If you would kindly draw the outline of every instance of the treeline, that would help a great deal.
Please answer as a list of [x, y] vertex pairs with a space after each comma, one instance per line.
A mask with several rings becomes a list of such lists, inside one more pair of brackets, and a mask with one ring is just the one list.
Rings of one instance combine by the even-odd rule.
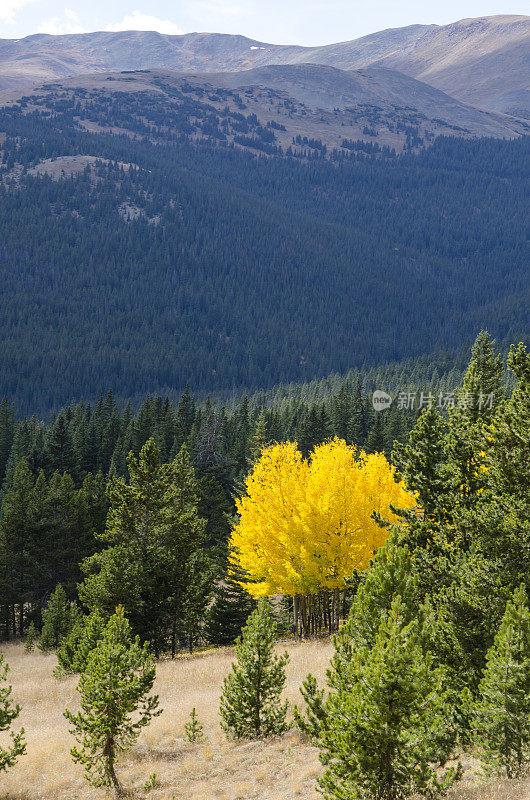
[[[424, 153], [386, 160], [367, 154], [356, 164], [303, 163], [284, 157], [255, 157], [237, 150], [170, 138], [162, 126], [150, 137], [88, 133], [78, 128], [74, 109], [56, 109], [50, 117], [15, 107], [0, 110], [0, 131], [5, 133], [0, 209], [0, 262], [3, 278], [3, 307], [0, 322], [0, 386], [23, 413], [54, 411], [73, 397], [95, 397], [110, 386], [119, 387], [120, 399], [182, 391], [188, 379], [197, 391], [254, 389], [394, 360], [459, 346], [486, 325], [501, 341], [526, 335], [527, 279], [527, 244], [523, 237], [528, 195], [524, 181], [528, 142], [440, 140]], [[24, 173], [42, 159], [85, 154], [107, 160], [74, 178], [57, 181]], [[93, 109], [128, 130], [129, 107], [118, 93]]]

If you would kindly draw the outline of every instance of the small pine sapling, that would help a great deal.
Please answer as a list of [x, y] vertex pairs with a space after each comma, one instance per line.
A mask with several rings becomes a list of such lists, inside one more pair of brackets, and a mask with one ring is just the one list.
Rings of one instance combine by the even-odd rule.
[[236, 662], [232, 664], [232, 672], [225, 678], [220, 709], [221, 725], [226, 734], [236, 739], [255, 738], [284, 732], [288, 727], [286, 720], [288, 702], [282, 703], [281, 696], [286, 680], [285, 667], [289, 660], [287, 652], [280, 656], [274, 654], [276, 626], [269, 603], [265, 600], [261, 600], [257, 608], [253, 611], [236, 644]]
[[184, 725], [186, 739], [188, 742], [197, 743], [204, 741], [204, 732], [203, 725], [199, 722], [195, 707], [194, 707], [190, 714], [190, 721]]
[[30, 653], [34, 651], [38, 638], [38, 632], [36, 627], [33, 621], [29, 625], [26, 632], [25, 647], [25, 653]]

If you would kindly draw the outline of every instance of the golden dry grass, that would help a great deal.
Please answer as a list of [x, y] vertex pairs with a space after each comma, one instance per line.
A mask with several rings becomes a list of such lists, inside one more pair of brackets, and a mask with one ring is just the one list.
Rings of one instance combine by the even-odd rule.
[[[162, 662], [158, 665], [156, 687], [164, 713], [144, 732], [136, 746], [123, 758], [118, 771], [124, 785], [136, 787], [133, 796], [159, 800], [316, 800], [315, 779], [320, 770], [317, 751], [293, 732], [281, 738], [240, 744], [227, 742], [218, 724], [219, 696], [223, 677], [229, 670], [234, 651], [227, 650]], [[106, 792], [91, 788], [82, 777], [82, 769], [70, 761], [69, 750], [73, 742], [62, 714], [64, 708], [76, 708], [76, 677], [58, 682], [52, 675], [56, 657], [38, 652], [26, 656], [21, 645], [6, 645], [1, 649], [10, 665], [14, 696], [23, 708], [19, 721], [25, 726], [28, 750], [15, 767], [0, 777], [0, 800], [103, 800]], [[291, 701], [299, 701], [298, 686], [309, 671], [322, 679], [331, 653], [331, 645], [323, 641], [303, 644], [287, 643], [290, 656], [286, 692]], [[500, 781], [478, 782], [474, 775], [474, 764], [467, 762], [464, 780], [450, 795], [450, 800], [530, 800], [530, 781], [516, 782]], [[207, 740], [202, 745], [185, 742], [183, 727], [194, 706], [204, 727]], [[160, 784], [147, 795], [139, 787], [153, 771], [157, 773]]]

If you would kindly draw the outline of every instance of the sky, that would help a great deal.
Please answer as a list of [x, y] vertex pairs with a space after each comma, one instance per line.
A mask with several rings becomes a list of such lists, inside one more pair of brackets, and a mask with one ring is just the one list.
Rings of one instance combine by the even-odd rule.
[[529, 14], [529, 0], [446, 0], [442, 3], [431, 0], [314, 0], [183, 0], [132, 0], [132, 4], [125, 0], [65, 0], [43, 0], [0, 0], [0, 38], [14, 39], [36, 33], [66, 34], [100, 30], [156, 30], [169, 35], [197, 31], [205, 32], [238, 33], [264, 42], [284, 44], [318, 45], [352, 39], [383, 29], [419, 23], [446, 24], [463, 18], [501, 14]]

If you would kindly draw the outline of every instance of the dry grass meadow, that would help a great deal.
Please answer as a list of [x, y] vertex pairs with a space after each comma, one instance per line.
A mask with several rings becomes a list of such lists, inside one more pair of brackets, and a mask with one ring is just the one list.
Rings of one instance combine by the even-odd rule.
[[[316, 800], [315, 779], [320, 770], [317, 752], [294, 732], [277, 739], [239, 744], [227, 742], [218, 724], [218, 702], [223, 677], [229, 670], [234, 651], [225, 650], [162, 662], [158, 665], [156, 687], [164, 713], [154, 721], [120, 765], [119, 774], [123, 782], [131, 790], [131, 797], [153, 800]], [[26, 655], [21, 645], [4, 645], [2, 651], [10, 665], [14, 697], [23, 708], [19, 721], [26, 729], [27, 753], [14, 768], [0, 776], [0, 800], [104, 800], [106, 792], [91, 788], [82, 777], [82, 768], [72, 763], [68, 752], [73, 743], [62, 714], [64, 708], [76, 708], [76, 677], [58, 682], [52, 675], [56, 657], [38, 652]], [[499, 781], [484, 783], [475, 777], [475, 765], [467, 761], [463, 782], [449, 796], [450, 800], [530, 800], [530, 781], [515, 782]], [[330, 643], [314, 642], [302, 644], [286, 643], [291, 658], [286, 689], [290, 701], [299, 701], [298, 687], [308, 672], [323, 677], [331, 652]], [[185, 742], [183, 727], [194, 706], [208, 738], [202, 745]], [[147, 793], [140, 788], [153, 771], [158, 775], [158, 785]]]

